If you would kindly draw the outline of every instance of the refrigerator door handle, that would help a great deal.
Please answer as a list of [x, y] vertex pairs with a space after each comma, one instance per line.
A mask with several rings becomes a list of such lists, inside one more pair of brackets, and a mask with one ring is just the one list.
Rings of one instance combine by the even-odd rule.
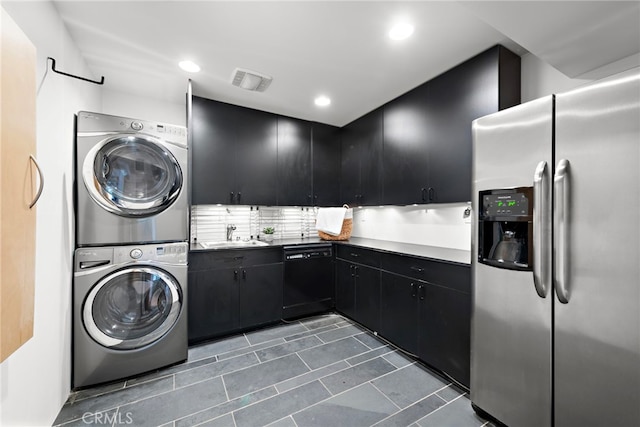
[[546, 298], [548, 292], [550, 281], [550, 226], [549, 211], [550, 189], [549, 182], [546, 175], [547, 167], [547, 161], [541, 161], [535, 170], [533, 184], [534, 201], [533, 210], [533, 269], [534, 283], [537, 294], [542, 298]]
[[567, 252], [568, 254], [569, 208], [570, 187], [569, 176], [569, 161], [565, 159], [561, 159], [556, 168], [554, 182], [554, 265], [554, 287], [559, 301], [565, 304], [569, 302], [568, 263]]

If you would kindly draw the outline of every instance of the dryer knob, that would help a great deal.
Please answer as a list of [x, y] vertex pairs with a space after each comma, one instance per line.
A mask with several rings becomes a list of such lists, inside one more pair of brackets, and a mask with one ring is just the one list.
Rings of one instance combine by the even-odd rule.
[[135, 248], [137, 249], [133, 249], [130, 253], [131, 258], [135, 259], [139, 259], [143, 254], [143, 252], [141, 249]]
[[131, 128], [137, 131], [139, 131], [143, 129], [143, 124], [140, 122], [135, 121], [131, 123]]

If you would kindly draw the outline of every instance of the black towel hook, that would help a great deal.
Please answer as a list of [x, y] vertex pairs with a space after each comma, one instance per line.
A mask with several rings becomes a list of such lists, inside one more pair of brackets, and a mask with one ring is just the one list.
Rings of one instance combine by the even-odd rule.
[[47, 59], [52, 61], [52, 71], [59, 74], [74, 78], [95, 84], [99, 85], [103, 85], [104, 83], [104, 76], [102, 76], [100, 81], [92, 80], [74, 75], [64, 72], [55, 69], [56, 64], [56, 60], [52, 57], [48, 57]]

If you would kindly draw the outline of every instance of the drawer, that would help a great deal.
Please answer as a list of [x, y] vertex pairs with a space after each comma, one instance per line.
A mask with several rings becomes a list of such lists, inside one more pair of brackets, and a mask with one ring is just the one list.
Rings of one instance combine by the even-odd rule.
[[471, 293], [471, 268], [467, 265], [461, 265], [415, 257], [392, 254], [383, 254], [381, 261], [381, 269], [397, 274], [425, 281], [433, 284], [467, 293]]
[[189, 271], [197, 271], [224, 268], [245, 267], [255, 265], [281, 263], [283, 259], [282, 250], [281, 246], [276, 248], [237, 249], [223, 250], [201, 251], [194, 251], [189, 253]]
[[359, 247], [342, 244], [338, 244], [337, 247], [337, 257], [344, 260], [378, 268], [380, 267], [380, 259], [381, 255], [379, 252], [366, 249]]
[[428, 275], [428, 271], [432, 266], [433, 263], [425, 259], [416, 257], [392, 254], [387, 253], [382, 255], [381, 265], [382, 269], [393, 273], [409, 277], [423, 280], [427, 280]]

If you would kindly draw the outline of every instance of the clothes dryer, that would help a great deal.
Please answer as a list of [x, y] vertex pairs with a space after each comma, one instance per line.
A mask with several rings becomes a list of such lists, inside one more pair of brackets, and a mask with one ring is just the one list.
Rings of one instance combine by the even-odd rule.
[[76, 241], [77, 247], [153, 242], [188, 241], [188, 213], [187, 162], [188, 158], [187, 131], [186, 127], [82, 111], [76, 115]]
[[186, 303], [187, 299], [187, 264], [188, 242], [162, 244], [80, 248], [75, 251], [73, 294], [73, 388], [79, 388], [128, 377], [186, 360], [188, 347]]

